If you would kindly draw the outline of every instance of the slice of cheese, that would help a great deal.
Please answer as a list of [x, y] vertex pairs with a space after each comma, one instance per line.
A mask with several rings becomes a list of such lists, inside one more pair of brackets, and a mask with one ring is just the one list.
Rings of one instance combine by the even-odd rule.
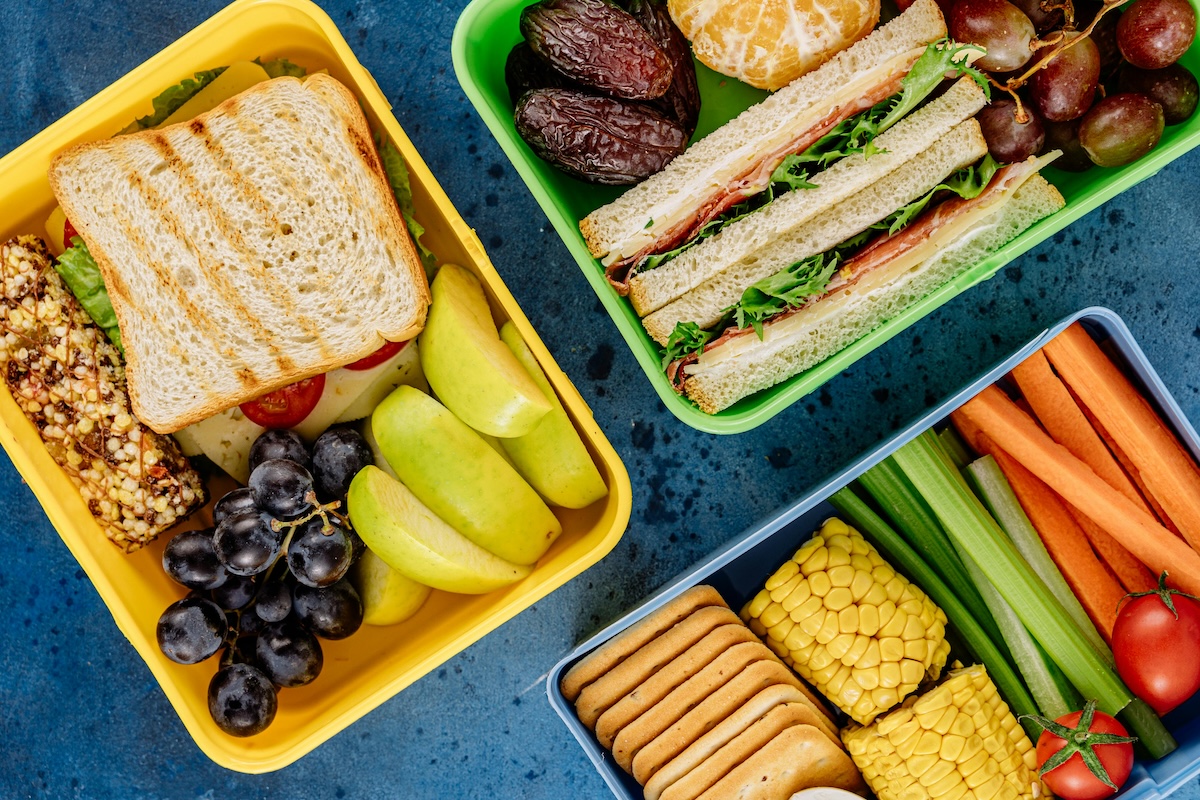
[[249, 477], [249, 451], [252, 444], [266, 429], [245, 417], [240, 408], [236, 407], [187, 427], [176, 433], [176, 439], [182, 443], [190, 439], [193, 447], [206, 456], [241, 484], [245, 484]]
[[193, 119], [200, 114], [211, 110], [224, 101], [259, 83], [271, 79], [263, 67], [251, 61], [235, 61], [207, 85], [163, 121], [157, 128]]
[[368, 373], [373, 376], [369, 386], [362, 390], [356, 399], [344, 409], [334, 422], [335, 424], [355, 421], [369, 416], [380, 402], [394, 391], [399, 385], [408, 385], [429, 394], [429, 387], [421, 370], [417, 342], [413, 340], [394, 358], [384, 364], [378, 372], [373, 370]]

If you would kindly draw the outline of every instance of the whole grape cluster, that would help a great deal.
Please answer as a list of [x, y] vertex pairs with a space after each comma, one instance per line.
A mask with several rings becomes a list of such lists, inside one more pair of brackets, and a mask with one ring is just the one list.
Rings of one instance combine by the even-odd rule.
[[249, 483], [222, 496], [213, 507], [213, 527], [179, 533], [168, 542], [163, 553], [163, 568], [169, 576], [192, 592], [163, 611], [156, 630], [160, 651], [179, 664], [196, 664], [222, 652], [219, 669], [209, 685], [208, 706], [215, 723], [230, 735], [249, 736], [265, 730], [276, 716], [278, 688], [306, 685], [318, 676], [324, 663], [320, 639], [338, 640], [353, 634], [363, 622], [363, 605], [346, 573], [365, 547], [345, 516], [338, 513], [354, 475], [374, 460], [364, 438], [353, 429], [335, 428], [318, 437], [310, 451], [295, 432], [273, 429], [262, 434], [251, 446]]
[[1165, 125], [1181, 123], [1194, 113], [1200, 93], [1195, 75], [1178, 62], [1195, 38], [1196, 16], [1189, 0], [1076, 0], [938, 0], [946, 14], [952, 38], [981, 45], [988, 53], [974, 64], [987, 72], [993, 85], [993, 103], [978, 116], [993, 157], [1007, 163], [1058, 148], [1064, 152], [1054, 166], [1074, 172], [1096, 166], [1115, 167], [1133, 162], [1154, 148], [1162, 137]]

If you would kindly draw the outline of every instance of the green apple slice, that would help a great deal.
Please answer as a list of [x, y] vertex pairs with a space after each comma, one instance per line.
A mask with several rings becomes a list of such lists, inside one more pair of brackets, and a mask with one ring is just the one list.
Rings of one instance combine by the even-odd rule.
[[418, 612], [432, 591], [430, 587], [415, 581], [390, 566], [369, 548], [360, 557], [353, 567], [352, 580], [362, 600], [364, 611], [363, 622], [368, 625], [381, 626], [397, 624], [410, 618]]
[[443, 265], [431, 286], [432, 302], [425, 328], [420, 337], [420, 361], [428, 383], [441, 402], [466, 424], [479, 431], [493, 436], [508, 437], [527, 434], [551, 409], [550, 404], [527, 373], [500, 340], [481, 284], [470, 271], [454, 265]]
[[501, 339], [539, 387], [553, 408], [527, 435], [498, 441], [520, 474], [551, 504], [572, 509], [583, 508], [607, 495], [608, 490], [589, 453], [531, 350], [521, 337], [511, 320], [503, 326], [500, 333]]
[[446, 591], [465, 594], [482, 594], [507, 586], [528, 576], [534, 568], [514, 564], [492, 554], [458, 533], [429, 509], [404, 485], [374, 466], [368, 466], [357, 474], [351, 484], [347, 501], [351, 522], [370, 550], [390, 566], [417, 582]]

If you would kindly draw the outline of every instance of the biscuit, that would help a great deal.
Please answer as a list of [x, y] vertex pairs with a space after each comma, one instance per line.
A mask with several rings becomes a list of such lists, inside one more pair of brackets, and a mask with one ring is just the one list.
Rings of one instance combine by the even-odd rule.
[[[718, 627], [649, 678], [602, 714], [596, 724], [596, 737], [606, 749], [612, 749], [614, 739], [619, 731], [695, 675], [707, 668], [710, 663], [735, 646], [747, 644], [761, 645], [756, 636], [745, 626], [739, 622]], [[725, 679], [731, 678], [733, 673], [727, 671]]]
[[798, 725], [787, 728], [742, 763], [735, 767], [699, 796], [699, 800], [785, 800], [801, 789], [817, 787], [836, 787], [865, 796], [867, 791], [860, 774], [847, 754], [830, 743], [828, 739], [812, 726]]
[[561, 691], [568, 701], [574, 702], [585, 687], [615, 667], [623, 660], [653, 639], [663, 633], [698, 609], [707, 606], [725, 606], [724, 600], [711, 586], [700, 585], [689, 589], [614, 637], [580, 660], [565, 674], [560, 683]]
[[700, 608], [665, 632], [649, 641], [581, 691], [575, 704], [578, 716], [587, 727], [594, 730], [597, 720], [603, 713], [659, 670], [717, 627], [729, 624], [741, 624], [736, 615], [724, 605]]

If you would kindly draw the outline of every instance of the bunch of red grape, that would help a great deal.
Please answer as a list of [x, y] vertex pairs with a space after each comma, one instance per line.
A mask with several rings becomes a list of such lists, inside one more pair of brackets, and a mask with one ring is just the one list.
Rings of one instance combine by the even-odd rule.
[[231, 735], [247, 736], [262, 732], [276, 716], [278, 688], [302, 686], [314, 680], [324, 666], [320, 639], [337, 640], [353, 634], [363, 622], [363, 603], [346, 573], [366, 547], [345, 517], [335, 511], [342, 506], [352, 477], [374, 459], [363, 437], [352, 429], [334, 428], [317, 439], [311, 452], [295, 432], [269, 429], [251, 446], [249, 486], [226, 493], [213, 507], [213, 527], [176, 534], [167, 544], [162, 557], [165, 573], [192, 592], [163, 611], [157, 627], [157, 643], [166, 657], [180, 664], [197, 664], [225, 650], [209, 688], [209, 710], [216, 724]]
[[1158, 145], [1165, 125], [1181, 123], [1195, 112], [1199, 92], [1196, 77], [1178, 61], [1194, 42], [1197, 16], [1188, 0], [1108, 0], [1102, 4], [1088, 0], [938, 0], [947, 16], [949, 32], [956, 41], [980, 44], [988, 53], [974, 64], [988, 73], [993, 86], [993, 101], [978, 117], [992, 154], [998, 161], [1013, 162], [1056, 148], [1064, 152], [1054, 166], [1079, 172], [1095, 165], [1114, 168], [1137, 160]]

